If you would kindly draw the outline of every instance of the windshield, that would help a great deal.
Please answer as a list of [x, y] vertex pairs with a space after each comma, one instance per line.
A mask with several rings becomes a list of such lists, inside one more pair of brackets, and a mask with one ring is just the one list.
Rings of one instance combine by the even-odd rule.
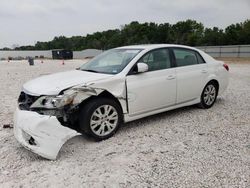
[[142, 49], [111, 49], [113, 50], [109, 50], [99, 55], [85, 64], [83, 64], [80, 68], [80, 70], [92, 72], [102, 73], [111, 74], [116, 74], [122, 71], [127, 65], [141, 50]]

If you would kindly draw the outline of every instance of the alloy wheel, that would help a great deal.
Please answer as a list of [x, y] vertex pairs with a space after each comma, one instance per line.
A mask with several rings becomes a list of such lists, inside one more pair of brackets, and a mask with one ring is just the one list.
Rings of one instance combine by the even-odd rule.
[[209, 106], [215, 101], [216, 97], [216, 89], [214, 85], [210, 84], [211, 85], [207, 85], [207, 87], [205, 89], [203, 97], [204, 101], [205, 104]]
[[103, 105], [99, 107], [93, 112], [93, 113], [90, 120], [90, 127], [94, 134], [95, 134], [98, 136], [105, 136], [111, 133], [116, 127], [118, 123], [118, 113], [116, 109], [113, 106], [109, 105]]

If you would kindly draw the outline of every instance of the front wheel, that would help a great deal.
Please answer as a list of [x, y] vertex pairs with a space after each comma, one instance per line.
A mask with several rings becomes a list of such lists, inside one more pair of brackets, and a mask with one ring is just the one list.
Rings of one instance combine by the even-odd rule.
[[80, 125], [80, 129], [86, 133], [92, 136], [97, 140], [103, 140], [113, 136], [118, 129], [121, 123], [122, 115], [121, 109], [117, 102], [111, 99], [107, 98], [95, 98], [87, 103], [81, 110], [80, 115], [79, 121]]
[[201, 101], [199, 105], [200, 107], [204, 108], [208, 108], [212, 107], [215, 102], [217, 98], [218, 91], [218, 87], [212, 82], [211, 82], [207, 84], [204, 89], [201, 96]]

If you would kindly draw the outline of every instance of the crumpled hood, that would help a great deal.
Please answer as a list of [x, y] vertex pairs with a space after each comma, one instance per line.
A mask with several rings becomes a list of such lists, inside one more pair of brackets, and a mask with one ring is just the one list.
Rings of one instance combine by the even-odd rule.
[[63, 72], [42, 76], [34, 79], [27, 82], [23, 85], [23, 91], [27, 93], [28, 94], [36, 96], [45, 95], [58, 95], [62, 90], [81, 84], [85, 84], [99, 80], [101, 80], [112, 77], [113, 75], [89, 72], [77, 70]]

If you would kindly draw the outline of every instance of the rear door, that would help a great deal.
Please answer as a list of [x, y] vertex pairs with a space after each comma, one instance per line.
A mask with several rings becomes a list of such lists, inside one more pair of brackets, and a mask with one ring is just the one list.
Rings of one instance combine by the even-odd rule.
[[196, 51], [184, 48], [172, 48], [175, 59], [176, 66], [177, 86], [177, 104], [178, 104], [190, 101], [200, 97], [201, 94], [203, 89], [204, 88], [206, 83], [206, 79], [208, 75], [208, 70], [207, 65], [204, 60], [198, 52]]

